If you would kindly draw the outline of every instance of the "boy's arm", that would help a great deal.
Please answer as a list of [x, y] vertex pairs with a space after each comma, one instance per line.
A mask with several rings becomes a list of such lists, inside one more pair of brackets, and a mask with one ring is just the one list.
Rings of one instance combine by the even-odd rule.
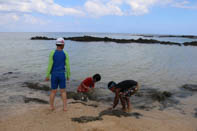
[[70, 65], [68, 53], [64, 51], [66, 55], [65, 66], [66, 64], [66, 76], [69, 81], [70, 78], [70, 73], [71, 75], [70, 70]]
[[53, 64], [53, 56], [55, 51], [51, 51], [50, 55], [49, 56], [49, 61], [46, 75], [46, 80], [49, 79], [52, 68]]
[[114, 101], [112, 109], [114, 109], [117, 105], [119, 102], [119, 89], [116, 89]]
[[82, 87], [89, 90], [90, 88], [87, 86], [82, 82], [81, 85]]

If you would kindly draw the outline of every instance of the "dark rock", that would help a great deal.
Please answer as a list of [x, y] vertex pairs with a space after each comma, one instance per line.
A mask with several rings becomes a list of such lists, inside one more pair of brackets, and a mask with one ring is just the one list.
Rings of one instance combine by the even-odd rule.
[[197, 85], [190, 84], [186, 84], [182, 86], [182, 88], [192, 91], [197, 91]]
[[193, 95], [193, 92], [189, 90], [187, 90], [183, 88], [181, 88], [181, 90], [175, 93], [174, 96], [181, 98], [186, 98]]
[[25, 82], [24, 81], [24, 85], [31, 89], [37, 90], [50, 91], [50, 87], [49, 86], [37, 83]]
[[49, 104], [49, 102], [38, 98], [34, 98], [24, 97], [24, 102], [27, 103], [33, 102], [41, 104]]
[[99, 113], [100, 118], [101, 117], [105, 115], [115, 116], [118, 117], [123, 117], [121, 116], [126, 117], [136, 117], [138, 119], [144, 115], [141, 114], [136, 112], [130, 113], [125, 112], [120, 110], [105, 110]]
[[195, 110], [194, 117], [197, 118], [197, 108], [193, 109]]
[[68, 91], [67, 92], [67, 98], [70, 99], [74, 99], [76, 97], [77, 98], [79, 98], [74, 100], [80, 100], [80, 98], [76, 92]]
[[194, 42], [184, 42], [183, 45], [186, 46], [197, 46], [197, 41], [192, 41]]
[[194, 115], [197, 119], [197, 111]]
[[99, 106], [95, 104], [89, 104], [82, 102], [71, 102], [68, 104], [75, 104], [79, 103], [84, 105], [87, 106], [95, 107], [95, 108]]
[[191, 35], [148, 35], [144, 34], [146, 35], [143, 34], [141, 35], [135, 35], [137, 36], [150, 37], [158, 37], [162, 38], [169, 37], [175, 37], [184, 38], [197, 39], [197, 36]]
[[170, 98], [172, 94], [169, 92], [165, 91], [163, 92], [156, 92], [151, 95], [152, 99], [160, 102], [163, 101], [165, 101], [169, 96]]
[[172, 108], [176, 109], [176, 104], [177, 106], [180, 102], [179, 101], [175, 99], [170, 99], [168, 98], [164, 101], [160, 101], [159, 110], [164, 110], [169, 107], [174, 107]]
[[90, 91], [92, 92], [83, 93], [83, 96], [88, 98], [90, 100], [94, 101], [98, 101], [97, 94], [96, 96], [96, 91]]
[[151, 106], [141, 105], [142, 106], [137, 106], [136, 108], [147, 111], [149, 111], [154, 108], [156, 108], [152, 106], [151, 108]]
[[[83, 36], [81, 37], [64, 37], [64, 40], [69, 40], [81, 42], [101, 42], [99, 41], [108, 42], [123, 43], [137, 43], [152, 44], [157, 44], [161, 43], [159, 44], [170, 45], [176, 45], [181, 46], [181, 44], [179, 43], [167, 41], [160, 41], [152, 39], [144, 39], [140, 38], [136, 40], [137, 39], [116, 39], [105, 37], [104, 38], [98, 37], [87, 36]], [[31, 40], [55, 40], [55, 38], [50, 38], [46, 37], [36, 36], [37, 37], [32, 37]]]
[[69, 99], [80, 100], [84, 101], [88, 101], [88, 99], [94, 101], [98, 101], [97, 96], [96, 97], [94, 93], [87, 92], [89, 93], [79, 93], [75, 92], [67, 91], [67, 98]]
[[67, 91], [67, 98], [70, 99], [78, 100], [85, 101], [87, 102], [88, 100], [87, 96], [82, 93], [73, 92], [71, 91]]
[[54, 38], [50, 38], [43, 36], [37, 36], [35, 37], [31, 37], [31, 40], [57, 40]]
[[[175, 45], [179, 46], [183, 45], [180, 43], [167, 41], [160, 41], [152, 39], [144, 39], [140, 38], [136, 40], [137, 39], [116, 39], [105, 37], [104, 38], [98, 37], [86, 36], [83, 36], [79, 37], [64, 37], [65, 40], [69, 40], [83, 42], [101, 42], [99, 41], [107, 42], [124, 43], [135, 43], [152, 44], [159, 44], [159, 43], [163, 45]], [[193, 38], [197, 39], [197, 36], [182, 35], [182, 36], [165, 35], [162, 35], [157, 37], [178, 37], [189, 38]], [[31, 37], [31, 40], [55, 40], [55, 38], [50, 38], [43, 36], [37, 36], [35, 37]], [[197, 41], [192, 41], [194, 42], [187, 42], [183, 43], [184, 46], [197, 46]], [[152, 37], [154, 36], [149, 36], [143, 35], [141, 36], [148, 37]]]
[[159, 44], [157, 43], [168, 45], [166, 44], [171, 45], [176, 45], [181, 46], [181, 44], [179, 43], [171, 42], [167, 41], [169, 42], [155, 40], [151, 39], [144, 39], [140, 38], [136, 40], [134, 39], [115, 39], [106, 37], [102, 38], [98, 37], [86, 36], [82, 36], [84, 37], [73, 37], [63, 38], [66, 40], [70, 40], [84, 42], [97, 42], [101, 41], [108, 42], [125, 43], [139, 43], [154, 44]]
[[103, 120], [102, 116], [106, 115], [120, 117], [124, 116], [125, 117], [136, 117], [138, 119], [143, 116], [143, 115], [137, 112], [129, 113], [124, 112], [119, 110], [105, 110], [101, 112], [100, 111], [99, 116], [82, 116], [78, 118], [72, 118], [72, 122], [73, 121], [81, 123], [85, 123], [99, 120]]
[[152, 35], [141, 35], [144, 37], [155, 37]]
[[197, 39], [197, 36], [189, 35], [160, 35], [157, 37], [175, 37], [186, 38]]
[[137, 112], [132, 112], [134, 113], [130, 113], [132, 117], [136, 117], [137, 119], [141, 119], [139, 118], [143, 116], [143, 115]]
[[73, 121], [80, 123], [85, 123], [99, 120], [104, 120], [102, 118], [97, 116], [98, 117], [90, 116], [82, 116], [78, 118], [72, 118], [72, 122]]
[[33, 102], [43, 104], [49, 104], [49, 102], [38, 98], [31, 98], [21, 95], [13, 95], [15, 96], [10, 96], [9, 98], [9, 102], [18, 103], [18, 102], [23, 103], [23, 102], [26, 103]]
[[6, 73], [2, 74], [5, 75], [13, 74], [13, 72], [8, 72]]
[[[165, 91], [160, 91], [156, 89], [148, 87], [143, 87], [143, 85], [135, 95], [131, 97], [131, 102], [134, 108], [138, 108], [139, 109], [148, 111], [155, 108], [160, 108], [158, 109], [163, 110], [170, 107], [175, 107], [179, 102], [180, 101], [176, 99], [175, 94], [177, 94], [173, 92], [173, 93]], [[153, 103], [158, 100], [159, 104], [155, 105]]]

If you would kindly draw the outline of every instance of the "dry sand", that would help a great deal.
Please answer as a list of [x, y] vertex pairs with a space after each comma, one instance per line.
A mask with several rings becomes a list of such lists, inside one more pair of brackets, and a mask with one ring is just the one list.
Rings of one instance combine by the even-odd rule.
[[[71, 120], [73, 117], [88, 116], [97, 116], [101, 111], [106, 110], [107, 106], [100, 103], [96, 103], [100, 106], [97, 108], [93, 107], [84, 105], [79, 103], [75, 104], [68, 104], [68, 112], [63, 112], [60, 100], [56, 100], [56, 110], [52, 111], [48, 110], [49, 105], [41, 105], [35, 109], [31, 109], [25, 112], [17, 114], [8, 118], [4, 119], [0, 119], [0, 131], [111, 131], [109, 130], [116, 131], [197, 131], [197, 119], [189, 115], [184, 115], [179, 112], [175, 110], [168, 110], [162, 111], [156, 110], [146, 111], [133, 109], [133, 112], [137, 112], [143, 115], [140, 119], [133, 117], [126, 117], [106, 116], [108, 115], [102, 116], [103, 120], [99, 121], [95, 121], [86, 123], [78, 123]], [[71, 102], [72, 100], [68, 100]]]

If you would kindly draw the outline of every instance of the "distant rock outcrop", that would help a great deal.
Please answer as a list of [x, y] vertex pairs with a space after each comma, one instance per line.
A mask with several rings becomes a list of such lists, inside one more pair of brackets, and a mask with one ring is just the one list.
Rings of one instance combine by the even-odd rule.
[[191, 84], [186, 84], [182, 86], [182, 88], [192, 91], [197, 91], [197, 85]]
[[197, 46], [197, 41], [192, 41], [194, 42], [186, 42], [182, 44], [185, 46]]
[[54, 38], [50, 38], [43, 36], [37, 36], [35, 37], [31, 37], [31, 40], [57, 40]]
[[[64, 37], [64, 40], [68, 40], [82, 42], [102, 42], [100, 41], [105, 42], [112, 42], [124, 44], [129, 43], [134, 43], [151, 44], [156, 44], [169, 45], [173, 45], [182, 46], [180, 45], [189, 46], [197, 46], [197, 41], [190, 42], [186, 42], [182, 44], [181, 43], [166, 41], [160, 41], [152, 39], [141, 39], [143, 38], [135, 39], [115, 39], [106, 37], [102, 38], [101, 37], [85, 36], [82, 36], [78, 37]], [[55, 38], [50, 38], [43, 36], [35, 36], [37, 37], [32, 37], [31, 40], [55, 40]], [[179, 36], [182, 37], [190, 37], [188, 36]], [[147, 36], [145, 37], [149, 37], [151, 36]], [[163, 36], [162, 36], [160, 37], [165, 37]], [[173, 37], [171, 36], [170, 36], [168, 37]], [[194, 37], [190, 36], [191, 37], [193, 38]]]
[[149, 35], [144, 34], [140, 35], [135, 35], [137, 36], [150, 37], [157, 37], [161, 38], [172, 37], [184, 38], [197, 39], [197, 36], [191, 35]]

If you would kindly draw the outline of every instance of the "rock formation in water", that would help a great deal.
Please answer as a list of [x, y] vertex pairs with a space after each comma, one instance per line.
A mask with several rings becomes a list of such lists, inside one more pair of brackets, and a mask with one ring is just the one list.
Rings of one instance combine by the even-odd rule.
[[[102, 42], [100, 41], [105, 42], [112, 42], [125, 44], [128, 43], [133, 43], [150, 44], [156, 44], [169, 45], [173, 45], [182, 46], [180, 45], [189, 46], [197, 46], [197, 41], [190, 42], [186, 42], [182, 44], [181, 43], [166, 41], [160, 41], [152, 39], [141, 39], [143, 38], [135, 39], [116, 39], [105, 37], [104, 38], [98, 37], [86, 36], [83, 36], [79, 37], [64, 37], [64, 40], [69, 40], [81, 42]], [[55, 40], [55, 38], [50, 38], [43, 36], [44, 37], [40, 36], [35, 36], [37, 37], [32, 37], [31, 40]]]
[[197, 85], [191, 84], [186, 84], [181, 87], [182, 88], [192, 91], [197, 91]]

